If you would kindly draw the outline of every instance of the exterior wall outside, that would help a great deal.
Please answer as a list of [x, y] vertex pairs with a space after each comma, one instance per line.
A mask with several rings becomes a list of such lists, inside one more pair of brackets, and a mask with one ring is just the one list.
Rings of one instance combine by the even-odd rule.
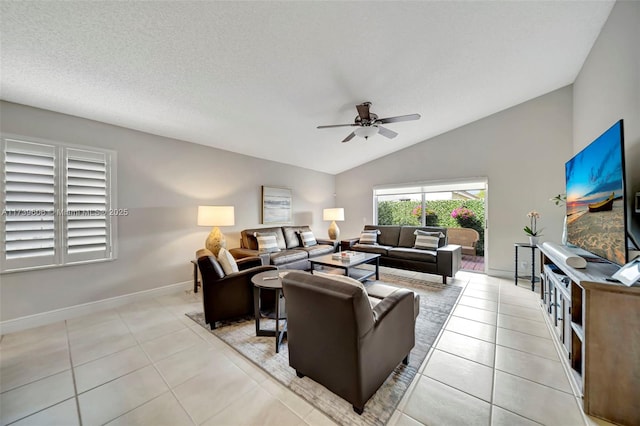
[[129, 216], [118, 218], [118, 259], [114, 261], [0, 275], [0, 322], [143, 291], [192, 280], [192, 260], [196, 250], [202, 247], [210, 229], [196, 226], [197, 205], [235, 205], [235, 226], [222, 228], [230, 247], [239, 247], [240, 230], [261, 226], [261, 185], [291, 187], [293, 194], [293, 215], [295, 224], [309, 224], [318, 235], [326, 237], [329, 223], [322, 221], [322, 208], [334, 207], [335, 179], [332, 175], [158, 136], [71, 116], [11, 103], [0, 102], [1, 131], [6, 133], [116, 150], [118, 157], [117, 196], [119, 208], [129, 208]]

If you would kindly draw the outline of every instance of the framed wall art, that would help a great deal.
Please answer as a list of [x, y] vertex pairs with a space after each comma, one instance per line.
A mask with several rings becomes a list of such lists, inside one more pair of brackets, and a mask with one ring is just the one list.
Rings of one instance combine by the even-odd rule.
[[292, 223], [292, 190], [289, 188], [262, 186], [262, 224]]

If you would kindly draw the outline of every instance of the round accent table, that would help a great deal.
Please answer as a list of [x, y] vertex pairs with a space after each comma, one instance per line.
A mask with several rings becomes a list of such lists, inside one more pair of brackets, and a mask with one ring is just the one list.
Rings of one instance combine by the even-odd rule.
[[[282, 284], [281, 273], [291, 272], [286, 270], [272, 270], [259, 273], [255, 275], [251, 278], [254, 288], [254, 312], [256, 327], [256, 336], [276, 336], [275, 348], [275, 352], [278, 353], [283, 338], [286, 333], [286, 313], [281, 311], [281, 306], [280, 299], [283, 298], [282, 291]], [[275, 291], [275, 330], [261, 329], [260, 324], [261, 313], [260, 312], [260, 292], [263, 290]], [[282, 329], [280, 327], [280, 320], [284, 323]], [[282, 306], [284, 309], [284, 302]]]

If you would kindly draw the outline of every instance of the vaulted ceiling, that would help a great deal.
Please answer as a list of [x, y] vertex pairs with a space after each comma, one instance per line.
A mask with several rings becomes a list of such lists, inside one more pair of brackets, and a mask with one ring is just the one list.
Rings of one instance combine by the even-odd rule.
[[[181, 2], [26, 2], [4, 1], [0, 5], [0, 98], [7, 100], [262, 158], [335, 174], [380, 157], [572, 83], [613, 7], [613, 1], [341, 2], [308, 1], [288, 2]], [[394, 140], [377, 135], [367, 140], [357, 138], [341, 144], [352, 128], [316, 129], [317, 125], [352, 123], [357, 113], [355, 104], [372, 101], [371, 111], [383, 117], [415, 113], [423, 115], [420, 120], [385, 125], [399, 134]]]

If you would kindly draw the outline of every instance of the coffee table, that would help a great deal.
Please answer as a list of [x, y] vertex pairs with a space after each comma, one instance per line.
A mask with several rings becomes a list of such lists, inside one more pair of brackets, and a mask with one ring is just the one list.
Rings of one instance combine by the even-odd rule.
[[[379, 279], [379, 262], [380, 254], [364, 253], [364, 256], [353, 260], [334, 259], [331, 254], [315, 257], [309, 260], [311, 265], [311, 274], [317, 265], [341, 269], [345, 270], [345, 275], [358, 280], [362, 282], [374, 275], [378, 281]], [[375, 271], [357, 267], [369, 263], [375, 263]]]
[[[282, 281], [279, 274], [283, 272], [290, 272], [281, 270], [271, 270], [256, 274], [251, 279], [254, 286], [254, 312], [256, 327], [256, 336], [276, 336], [275, 351], [278, 353], [283, 338], [286, 333], [286, 314], [280, 312], [280, 300], [282, 293]], [[260, 324], [260, 293], [262, 289], [275, 291], [275, 330], [271, 330], [261, 329]], [[282, 329], [280, 329], [280, 323], [281, 319], [284, 323]]]

